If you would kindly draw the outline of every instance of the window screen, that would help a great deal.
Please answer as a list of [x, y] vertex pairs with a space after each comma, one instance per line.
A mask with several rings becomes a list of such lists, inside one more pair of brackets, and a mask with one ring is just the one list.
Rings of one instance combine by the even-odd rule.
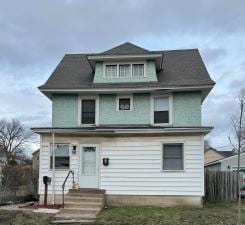
[[130, 98], [119, 98], [119, 110], [130, 110]]
[[119, 77], [124, 78], [126, 78], [130, 76], [130, 65], [128, 64], [124, 64], [126, 65], [119, 65]]
[[160, 123], [169, 123], [169, 98], [167, 97], [158, 97], [154, 98], [154, 122], [155, 124]]
[[95, 124], [95, 101], [94, 99], [90, 99], [88, 100], [82, 100], [82, 116], [81, 114], [82, 120], [81, 118], [82, 124]]
[[133, 64], [133, 77], [143, 77], [144, 75], [144, 64]]
[[117, 65], [106, 65], [105, 70], [105, 77], [108, 78], [113, 78], [117, 77]]
[[[58, 169], [69, 169], [70, 164], [69, 149], [69, 144], [55, 144], [54, 150], [55, 152], [55, 168]], [[52, 146], [51, 144], [50, 159], [50, 167], [52, 170], [53, 166], [53, 159]]]
[[164, 144], [163, 147], [163, 170], [183, 170], [184, 165], [183, 164], [183, 144]]

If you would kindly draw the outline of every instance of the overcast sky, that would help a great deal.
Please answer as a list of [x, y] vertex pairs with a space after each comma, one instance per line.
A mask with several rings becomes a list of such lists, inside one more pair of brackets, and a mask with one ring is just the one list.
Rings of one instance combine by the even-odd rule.
[[[128, 41], [150, 50], [163, 50], [193, 48], [198, 48], [209, 72], [216, 85], [203, 104], [202, 108], [203, 114], [203, 125], [214, 126], [214, 130], [207, 136], [213, 146], [223, 150], [229, 148], [228, 136], [232, 135], [230, 118], [237, 110], [236, 98], [240, 89], [245, 88], [245, 59], [244, 55], [245, 49], [245, 0], [208, 0], [200, 1], [196, 0], [186, 1], [175, 0], [167, 1], [161, 0], [157, 1], [151, 0], [111, 0], [83, 1], [69, 0], [15, 1], [1, 1], [0, 11], [0, 118], [18, 118], [29, 127], [46, 126], [51, 126], [51, 101], [38, 91], [37, 87], [45, 82], [65, 53], [87, 53], [103, 51], [122, 43]], [[29, 152], [38, 146], [33, 145]]]

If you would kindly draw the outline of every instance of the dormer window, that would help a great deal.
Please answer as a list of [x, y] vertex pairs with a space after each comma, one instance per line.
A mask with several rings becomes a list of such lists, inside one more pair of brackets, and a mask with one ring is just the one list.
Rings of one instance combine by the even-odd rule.
[[135, 63], [105, 63], [104, 66], [104, 78], [142, 78], [146, 77], [145, 68], [146, 67], [145, 62], [137, 62]]
[[130, 69], [131, 65], [129, 64], [120, 64], [119, 67], [119, 77], [121, 78], [125, 78], [130, 77], [131, 73]]
[[108, 78], [116, 78], [117, 76], [117, 65], [106, 65], [105, 70], [105, 77]]
[[135, 77], [144, 77], [144, 64], [133, 64], [132, 76]]

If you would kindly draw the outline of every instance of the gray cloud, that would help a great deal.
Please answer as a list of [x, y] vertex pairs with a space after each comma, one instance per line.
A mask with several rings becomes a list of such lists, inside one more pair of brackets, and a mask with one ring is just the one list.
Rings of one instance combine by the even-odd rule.
[[230, 125], [228, 121], [232, 111], [236, 109], [235, 98], [241, 88], [244, 88], [244, 70], [245, 64], [242, 60], [245, 46], [244, 39], [245, 30], [241, 27], [245, 19], [245, 4], [244, 0], [231, 1], [227, 0], [203, 0], [199, 1], [193, 0], [180, 1], [176, 0], [168, 1], [156, 0], [152, 1], [142, 0], [127, 0], [123, 1], [115, 0], [101, 1], [55, 0], [51, 1], [47, 0], [39, 1], [27, 0], [23, 1], [6, 1], [1, 4], [0, 11], [0, 25], [1, 29], [0, 42], [0, 118], [19, 118], [28, 126], [43, 126], [51, 124], [51, 102], [35, 88], [46, 80], [65, 53], [71, 53], [96, 52], [105, 50], [126, 41], [131, 41], [145, 48], [155, 49], [199, 48], [209, 72], [217, 83], [210, 95], [203, 104], [203, 123], [216, 126], [214, 130], [209, 136], [215, 145], [226, 141], [227, 131]]

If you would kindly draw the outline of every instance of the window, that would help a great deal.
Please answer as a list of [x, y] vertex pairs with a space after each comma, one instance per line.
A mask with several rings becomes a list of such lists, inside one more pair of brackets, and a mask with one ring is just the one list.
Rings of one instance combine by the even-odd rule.
[[132, 111], [133, 107], [133, 95], [118, 95], [117, 98], [117, 110], [120, 111]]
[[145, 70], [145, 61], [135, 62], [137, 63], [123, 62], [120, 63], [116, 62], [112, 62], [108, 64], [104, 64], [103, 68], [104, 68], [103, 72], [104, 78], [133, 78], [131, 77], [140, 78], [144, 78], [146, 77]]
[[126, 78], [130, 76], [130, 64], [121, 64], [123, 65], [119, 65], [119, 77], [122, 78]]
[[82, 108], [81, 112], [82, 110], [81, 120], [82, 124], [95, 124], [95, 104], [96, 100], [92, 99], [83, 99], [82, 102]]
[[154, 124], [168, 124], [169, 122], [169, 97], [155, 97], [154, 100]]
[[144, 77], [144, 64], [133, 64], [133, 69], [132, 73], [133, 77]]
[[163, 147], [163, 162], [162, 169], [165, 170], [182, 170], [184, 169], [183, 156], [183, 144], [164, 144]]
[[119, 110], [130, 110], [130, 98], [119, 98]]
[[106, 65], [105, 70], [105, 77], [108, 78], [116, 78], [117, 76], [117, 65]]
[[[69, 148], [69, 144], [55, 144], [54, 148], [55, 154], [55, 169], [69, 169], [70, 165]], [[52, 146], [51, 144], [50, 159], [50, 169], [54, 168], [53, 167], [53, 157], [52, 150]]]

